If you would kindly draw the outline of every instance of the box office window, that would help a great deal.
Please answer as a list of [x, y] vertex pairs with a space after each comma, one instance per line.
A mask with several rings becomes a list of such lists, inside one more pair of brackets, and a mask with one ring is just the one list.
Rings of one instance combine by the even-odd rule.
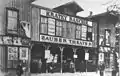
[[48, 21], [48, 18], [45, 17], [41, 17], [41, 22], [40, 29], [40, 33], [47, 34], [47, 30], [48, 26], [47, 28]]
[[17, 30], [18, 26], [17, 27], [19, 17], [18, 14], [18, 10], [17, 9], [7, 8], [6, 10], [7, 12], [7, 16], [6, 14], [7, 18], [6, 16], [7, 20], [7, 33], [13, 34], [17, 34]]
[[63, 22], [61, 21], [56, 20], [56, 36], [62, 36], [62, 29], [63, 27], [62, 26]]

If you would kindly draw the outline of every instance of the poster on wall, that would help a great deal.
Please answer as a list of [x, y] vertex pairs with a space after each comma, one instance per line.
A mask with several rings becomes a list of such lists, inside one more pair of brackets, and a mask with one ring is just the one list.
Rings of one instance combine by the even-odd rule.
[[109, 29], [105, 29], [105, 45], [110, 46], [110, 40], [111, 30]]
[[48, 34], [51, 35], [55, 35], [55, 19], [49, 18], [48, 19]]
[[18, 60], [18, 47], [8, 47], [8, 60]]
[[82, 33], [81, 38], [82, 40], [86, 40], [87, 32], [87, 26], [83, 25], [82, 25]]
[[45, 59], [49, 58], [50, 56], [50, 50], [45, 50]]
[[28, 48], [24, 47], [20, 47], [19, 50], [19, 59], [22, 60], [28, 60]]

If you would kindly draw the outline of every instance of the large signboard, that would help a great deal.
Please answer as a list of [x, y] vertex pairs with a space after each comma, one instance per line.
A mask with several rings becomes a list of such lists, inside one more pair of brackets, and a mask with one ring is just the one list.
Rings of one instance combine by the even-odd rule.
[[18, 47], [8, 47], [8, 60], [18, 60]]
[[30, 40], [31, 39], [26, 38], [16, 37], [4, 36], [0, 36], [0, 44], [7, 45], [16, 45], [25, 46], [29, 46]]
[[51, 11], [43, 9], [41, 9], [41, 14], [40, 12], [41, 15], [53, 18], [62, 20], [66, 21], [75, 22], [73, 23], [83, 24], [87, 25], [92, 26], [91, 24], [93, 23], [89, 21], [88, 23], [87, 20], [81, 18], [75, 17], [70, 16], [58, 13]]
[[45, 35], [40, 35], [40, 41], [43, 42], [55, 43], [64, 44], [72, 45], [81, 46], [92, 47], [92, 42], [88, 41], [77, 40], [73, 39], [62, 38], [60, 37], [56, 37]]

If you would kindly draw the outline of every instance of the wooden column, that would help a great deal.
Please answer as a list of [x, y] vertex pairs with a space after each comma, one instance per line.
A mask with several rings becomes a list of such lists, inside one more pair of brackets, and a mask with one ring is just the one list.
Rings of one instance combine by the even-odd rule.
[[[75, 62], [76, 60], [74, 56], [74, 58], [74, 72], [76, 72]], [[76, 55], [76, 50], [78, 49], [74, 48], [73, 49], [74, 55]]]
[[[43, 45], [45, 48], [45, 50], [50, 50], [48, 49], [52, 46], [48, 44], [43, 44]], [[48, 73], [48, 71], [47, 66], [48, 66], [46, 62], [46, 73]]]
[[[5, 10], [6, 4], [7, 4], [9, 0], [1, 0], [0, 3], [0, 35], [5, 35], [6, 33], [6, 23], [5, 14]], [[6, 53], [5, 46], [0, 45], [0, 71], [5, 72], [6, 71], [6, 67], [5, 69], [6, 65]]]
[[63, 70], [62, 72], [63, 66], [63, 51], [64, 47], [60, 46], [59, 46], [61, 53], [61, 66], [60, 71], [62, 74]]

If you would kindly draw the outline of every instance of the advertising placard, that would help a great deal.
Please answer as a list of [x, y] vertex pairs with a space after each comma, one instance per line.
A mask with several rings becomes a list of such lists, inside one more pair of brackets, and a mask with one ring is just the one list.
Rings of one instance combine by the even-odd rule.
[[28, 60], [28, 48], [24, 47], [20, 47], [19, 50], [19, 56], [20, 60]]
[[99, 61], [104, 61], [104, 53], [99, 53]]
[[85, 53], [85, 60], [89, 60], [89, 53]]
[[50, 56], [50, 50], [45, 50], [45, 59], [49, 58]]
[[18, 47], [8, 47], [8, 60], [18, 60]]
[[82, 31], [81, 35], [82, 33], [81, 38], [82, 40], [86, 40], [87, 36], [87, 26], [83, 25], [82, 26]]

